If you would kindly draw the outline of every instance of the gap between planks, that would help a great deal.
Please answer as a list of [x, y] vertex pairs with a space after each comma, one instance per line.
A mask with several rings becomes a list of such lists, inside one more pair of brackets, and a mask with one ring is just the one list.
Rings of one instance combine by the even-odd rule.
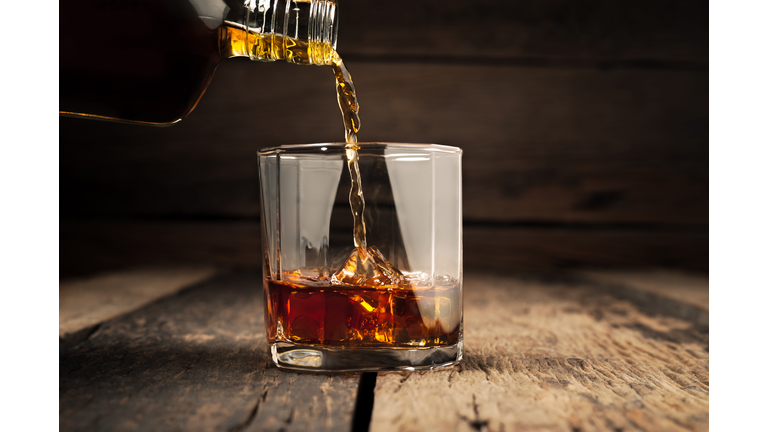
[[[569, 277], [546, 279], [470, 274], [465, 279], [466, 354], [464, 362], [457, 368], [421, 373], [364, 374], [361, 379], [281, 372], [269, 368], [259, 374], [273, 377], [254, 388], [255, 404], [242, 411], [241, 423], [230, 424], [231, 430], [258, 430], [270, 425], [294, 429], [314, 421], [295, 409], [274, 411], [289, 394], [297, 396], [302, 388], [317, 387], [312, 396], [323, 398], [332, 393], [354, 404], [354, 410], [338, 419], [325, 416], [320, 430], [351, 420], [352, 430], [454, 430], [626, 430], [704, 430], [708, 425], [708, 336], [696, 324], [677, 317], [651, 313], [633, 302], [615, 299], [605, 287], [641, 287], [666, 281], [666, 289], [655, 289], [656, 294], [685, 284], [685, 277], [651, 272], [631, 274], [584, 272], [581, 280]], [[80, 377], [78, 356], [119, 364], [120, 360], [97, 347], [116, 343], [122, 327], [110, 322], [98, 338], [75, 351], [98, 349], [92, 354], [73, 354], [72, 367]], [[224, 325], [203, 317], [222, 313], [235, 305], [242, 294], [232, 293], [231, 306], [220, 307], [210, 302], [221, 294], [199, 303], [200, 319], [180, 310], [177, 315], [192, 320], [186, 325], [210, 328], [207, 332]], [[162, 316], [153, 309], [171, 307], [176, 302], [145, 308], [134, 321], [152, 340], [161, 328], [146, 321]], [[219, 366], [194, 363], [172, 375], [180, 384], [202, 382], [192, 378], [195, 369], [202, 379]], [[120, 374], [120, 368], [107, 367], [105, 371], [97, 370], [108, 383]], [[64, 416], [64, 424], [81, 416], [91, 418], [97, 411]], [[247, 332], [260, 340], [258, 350], [263, 350], [263, 328]], [[251, 315], [242, 329], [261, 326], [261, 321]], [[100, 285], [91, 280], [90, 285], [118, 287], [119, 283], [103, 284], [111, 279], [105, 274]], [[198, 337], [190, 341], [194, 344], [214, 342], [218, 340]], [[212, 291], [214, 282], [195, 290], [201, 294]], [[73, 385], [65, 376], [64, 394]], [[236, 281], [239, 293], [244, 283]], [[186, 296], [183, 304], [195, 300]], [[696, 292], [701, 293], [701, 277]]]
[[[455, 368], [428, 372], [384, 373], [377, 377], [371, 431], [508, 431], [512, 430], [591, 431], [709, 430], [709, 356], [708, 327], [617, 296], [603, 284], [567, 273], [547, 278], [472, 274], [465, 275], [464, 319], [465, 353], [463, 362]], [[611, 274], [612, 286], [640, 286], [667, 280], [667, 290], [687, 284], [701, 290], [701, 278], [651, 272], [647, 274]]]
[[260, 273], [232, 271], [187, 288], [182, 295], [169, 296], [132, 312], [104, 322], [93, 336], [59, 355], [59, 425], [61, 431], [163, 431], [172, 430], [195, 431], [333, 431], [350, 430], [360, 375], [297, 373], [278, 370], [268, 358], [264, 328]]

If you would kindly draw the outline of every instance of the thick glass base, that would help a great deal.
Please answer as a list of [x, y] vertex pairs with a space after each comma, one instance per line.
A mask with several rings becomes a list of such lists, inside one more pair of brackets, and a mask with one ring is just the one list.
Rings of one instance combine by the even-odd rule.
[[304, 371], [323, 372], [357, 372], [430, 370], [454, 365], [461, 361], [463, 356], [463, 340], [455, 345], [435, 347], [413, 348], [356, 348], [332, 347], [321, 345], [305, 345], [279, 341], [269, 344], [270, 351], [273, 361], [279, 368]]

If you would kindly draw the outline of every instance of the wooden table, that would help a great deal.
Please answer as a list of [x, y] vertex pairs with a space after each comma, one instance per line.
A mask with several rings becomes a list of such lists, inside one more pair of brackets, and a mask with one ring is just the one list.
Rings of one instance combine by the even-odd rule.
[[705, 276], [659, 271], [634, 272], [572, 272], [546, 276], [465, 274], [465, 355], [459, 366], [442, 370], [406, 373], [334, 374], [293, 373], [276, 369], [266, 356], [260, 274], [200, 267], [140, 269], [61, 283], [60, 292], [60, 431], [338, 431], [357, 430], [386, 431], [650, 431], [709, 430], [708, 280]]

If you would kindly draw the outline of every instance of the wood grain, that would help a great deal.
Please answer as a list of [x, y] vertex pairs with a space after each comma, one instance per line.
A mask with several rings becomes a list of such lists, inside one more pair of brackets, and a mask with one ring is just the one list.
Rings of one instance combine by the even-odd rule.
[[[580, 431], [708, 430], [709, 358], [708, 328], [615, 296], [600, 283], [585, 280], [582, 273], [563, 273], [537, 277], [466, 272], [464, 277], [465, 358], [459, 367], [431, 372], [378, 374], [375, 389], [370, 431], [533, 430]], [[162, 299], [139, 310], [104, 322], [87, 340], [60, 352], [60, 429], [64, 431], [194, 430], [235, 431], [278, 431], [351, 430], [360, 375], [343, 374], [325, 375], [278, 371], [266, 356], [260, 274], [237, 272], [219, 276]], [[691, 285], [702, 279], [679, 274], [594, 272], [590, 275], [628, 286], [647, 284]]]
[[[580, 223], [687, 224], [703, 226], [708, 223], [707, 73], [694, 71], [525, 68], [506, 66], [435, 64], [387, 64], [350, 62], [361, 105], [361, 141], [432, 142], [464, 148], [464, 218], [473, 221], [538, 221]], [[153, 128], [68, 119], [60, 119], [62, 217], [195, 216], [257, 217], [258, 213], [258, 181], [256, 154], [258, 148], [280, 144], [339, 141], [343, 136], [330, 70], [325, 68], [229, 61], [223, 63], [197, 109], [180, 125], [167, 128]], [[241, 83], [252, 81], [275, 83], [244, 92]]]
[[[632, 268], [652, 266], [685, 268], [693, 270], [706, 270], [708, 263], [708, 232], [699, 230], [657, 231], [622, 229], [585, 229], [482, 226], [464, 226], [464, 265], [467, 270], [507, 269], [539, 271], [583, 265], [595, 265], [617, 268]], [[172, 221], [66, 221], [60, 224], [61, 265], [74, 274], [84, 274], [90, 271], [137, 265], [184, 264], [194, 263], [246, 268], [259, 268], [261, 264], [260, 228], [258, 222], [233, 221], [180, 222]]]
[[363, 54], [367, 56], [410, 56], [417, 58], [427, 56], [446, 56], [458, 59], [492, 58], [601, 59], [615, 60], [638, 59], [689, 60], [707, 61], [708, 9], [705, 3], [685, 0], [663, 1], [658, 0], [613, 2], [604, 0], [586, 0], [576, 3], [565, 0], [512, 0], [501, 2], [482, 0], [467, 2], [439, 0], [421, 0], [417, 2], [394, 0], [385, 3], [368, 0], [357, 0], [340, 3], [339, 51], [343, 54]]
[[125, 313], [139, 308], [167, 295], [174, 293], [190, 285], [211, 277], [217, 271], [212, 266], [196, 266], [195, 267], [159, 268], [149, 268], [115, 272], [62, 282], [59, 286], [59, 335], [60, 339]]
[[626, 271], [617, 271], [595, 270], [589, 271], [585, 270], [578, 273], [594, 281], [609, 284], [628, 286], [639, 291], [647, 292], [659, 296], [667, 297], [677, 302], [689, 304], [707, 312], [709, 311], [709, 278], [702, 274], [666, 271], [662, 270]]
[[701, 325], [709, 326], [709, 283], [708, 278], [705, 274], [675, 271], [646, 269], [642, 271], [608, 271], [604, 270], [578, 271], [579, 275], [596, 284], [607, 289], [616, 296], [630, 300], [634, 303], [643, 307], [646, 313], [662, 313], [689, 320]]
[[260, 228], [258, 221], [198, 222], [160, 221], [98, 221], [65, 221], [60, 223], [61, 267], [72, 275], [79, 276], [95, 271], [103, 271], [140, 265], [162, 265], [183, 264], [218, 265], [231, 268], [236, 267], [261, 268]]
[[321, 375], [280, 372], [267, 361], [259, 274], [231, 274], [221, 276], [164, 299], [135, 312], [105, 323], [87, 340], [59, 354], [60, 398], [59, 425], [62, 431], [324, 431], [349, 430], [359, 378], [353, 375]]
[[572, 281], [525, 279], [506, 276], [466, 275], [465, 280], [465, 360], [458, 368], [424, 373], [400, 373], [380, 374], [377, 380], [371, 431], [521, 431], [534, 430], [557, 431], [589, 431], [708, 430], [709, 414], [708, 329], [674, 317], [646, 315], [630, 302], [618, 300], [590, 284], [577, 284]]
[[613, 228], [573, 229], [568, 227], [540, 228], [525, 227], [471, 226], [464, 229], [464, 262], [467, 269], [519, 269], [542, 270], [583, 266], [591, 264], [602, 267], [627, 268], [669, 267], [705, 271], [708, 267], [708, 233], [703, 230], [657, 230], [622, 228]]

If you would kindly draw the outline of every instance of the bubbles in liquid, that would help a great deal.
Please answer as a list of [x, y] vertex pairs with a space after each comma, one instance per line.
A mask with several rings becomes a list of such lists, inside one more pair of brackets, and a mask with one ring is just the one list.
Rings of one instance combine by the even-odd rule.
[[352, 253], [341, 268], [332, 275], [331, 280], [331, 284], [344, 284], [357, 286], [376, 287], [398, 287], [402, 288], [410, 286], [408, 281], [402, 273], [385, 259], [381, 252], [374, 246], [369, 247], [356, 247]]

